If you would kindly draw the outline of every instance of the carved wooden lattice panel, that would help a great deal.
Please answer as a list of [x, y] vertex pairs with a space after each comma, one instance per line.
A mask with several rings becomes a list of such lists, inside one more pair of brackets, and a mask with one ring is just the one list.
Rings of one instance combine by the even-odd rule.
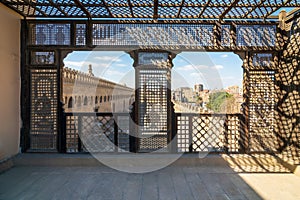
[[275, 78], [275, 71], [250, 71], [250, 84], [249, 82], [250, 90], [249, 118], [250, 145], [250, 151], [276, 151], [277, 142], [276, 138], [274, 134], [274, 129], [276, 124], [275, 119], [275, 111], [274, 113], [275, 105], [275, 86], [274, 82]]
[[243, 142], [241, 136], [242, 133], [243, 135], [241, 124], [241, 119], [240, 115], [228, 115], [228, 117], [225, 126], [225, 130], [227, 126], [227, 133], [225, 136], [225, 148], [230, 152], [239, 152], [241, 149], [241, 142]]
[[98, 24], [93, 24], [93, 45], [116, 45], [153, 46], [160, 45], [164, 46], [173, 45], [202, 46], [213, 46], [213, 25], [191, 25], [175, 24], [173, 25], [161, 24]]
[[258, 25], [238, 25], [237, 28], [237, 46], [242, 46], [251, 47], [255, 46], [259, 47], [270, 46], [270, 47], [275, 46], [276, 40], [276, 26], [272, 25], [264, 25], [266, 26]]
[[78, 116], [66, 116], [66, 152], [70, 153], [74, 152], [78, 152], [81, 151], [81, 146], [80, 148], [81, 142], [78, 133]]
[[58, 105], [57, 96], [57, 82], [58, 71], [54, 69], [30, 69], [31, 99], [31, 105], [30, 128], [30, 150], [55, 150], [57, 147], [57, 120], [58, 116], [57, 109]]
[[112, 152], [116, 151], [121, 152], [128, 152], [130, 147], [129, 144], [129, 116], [125, 114], [118, 114], [114, 115], [110, 113], [106, 114], [81, 113], [67, 113], [66, 120], [66, 151], [69, 152]]
[[86, 45], [86, 24], [76, 24], [76, 45]]
[[192, 151], [198, 152], [205, 151], [223, 151], [224, 149], [224, 139], [225, 139], [224, 135], [225, 129], [224, 125], [225, 121], [225, 115], [224, 117], [216, 116], [200, 116], [198, 117], [193, 117], [192, 120]]
[[83, 116], [79, 119], [81, 119], [80, 126], [81, 128], [79, 133], [81, 140], [83, 144], [83, 149], [84, 151], [93, 152], [113, 152], [115, 151], [114, 130], [114, 120], [112, 116]]
[[139, 79], [139, 93], [138, 97], [139, 107], [139, 118], [138, 116], [140, 130], [139, 133], [139, 151], [152, 151], [166, 148], [167, 144], [168, 130], [167, 131], [168, 123], [168, 118], [167, 107], [168, 109], [167, 89], [168, 83], [167, 78], [169, 74], [169, 69], [157, 69], [143, 69], [139, 70], [138, 81]]
[[190, 125], [189, 121], [190, 117], [188, 116], [177, 116], [177, 151], [180, 152], [189, 152], [190, 143]]
[[221, 152], [239, 152], [241, 149], [240, 141], [241, 143], [241, 128], [240, 115], [231, 114], [227, 115], [193, 114], [177, 114], [177, 152], [215, 152], [213, 151]]
[[31, 64], [36, 65], [46, 65], [44, 64], [48, 65], [51, 64], [52, 66], [55, 62], [55, 55], [53, 51], [35, 51], [31, 53]]
[[31, 24], [30, 31], [30, 44], [35, 45], [70, 45], [71, 42], [70, 37], [71, 39], [70, 32], [70, 24], [62, 24], [56, 23], [58, 24], [54, 24], [44, 23], [46, 24], [41, 23], [39, 24]]

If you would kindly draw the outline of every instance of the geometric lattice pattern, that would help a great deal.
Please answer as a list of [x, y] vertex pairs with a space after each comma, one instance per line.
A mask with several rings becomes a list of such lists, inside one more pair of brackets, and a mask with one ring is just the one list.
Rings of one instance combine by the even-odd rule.
[[77, 127], [78, 121], [78, 116], [68, 115], [66, 117], [66, 152], [68, 153], [72, 153], [79, 152], [82, 150], [81, 145], [81, 141], [79, 137], [78, 130], [78, 125]]
[[31, 58], [31, 64], [37, 65], [41, 65], [54, 64], [55, 60], [55, 55], [53, 51], [43, 51], [37, 52], [39, 51], [34, 51], [33, 53], [32, 51]]
[[[215, 45], [215, 37], [214, 24], [103, 24], [93, 23], [93, 45], [97, 45], [114, 46], [118, 45], [137, 46], [174, 46], [181, 45], [183, 49], [184, 46], [193, 47], [210, 47]], [[241, 25], [237, 25], [237, 31], [236, 35], [237, 39], [237, 46], [242, 47], [274, 47], [276, 40], [276, 25]], [[225, 47], [229, 47], [233, 42], [230, 30], [231, 26], [226, 24], [221, 26], [219, 31], [220, 36], [221, 46]]]
[[270, 67], [273, 60], [273, 55], [270, 53], [254, 53], [253, 56], [253, 66], [256, 67]]
[[51, 24], [47, 23], [48, 24], [31, 24], [30, 33], [30, 44], [35, 45], [70, 45], [70, 24], [58, 24], [60, 23], [55, 24]]
[[78, 126], [80, 127], [80, 130], [79, 135], [81, 140], [83, 144], [84, 150], [90, 152], [113, 152], [115, 151], [114, 130], [114, 119], [110, 116], [82, 116], [80, 119]]
[[56, 150], [57, 146], [57, 122], [58, 114], [57, 108], [58, 104], [57, 97], [57, 76], [58, 71], [54, 69], [34, 69], [30, 70], [31, 100], [30, 105], [31, 103], [30, 130], [30, 150]]
[[137, 79], [138, 79], [139, 93], [138, 95], [139, 115], [138, 117], [140, 130], [139, 133], [139, 151], [153, 151], [165, 148], [167, 145], [168, 129], [167, 131], [168, 123], [168, 100], [167, 95], [169, 70], [167, 68], [163, 69], [159, 69], [157, 66], [152, 66], [153, 69], [138, 69]]
[[129, 116], [123, 113], [121, 114], [117, 114], [107, 113], [103, 114], [99, 113], [66, 113], [66, 144], [67, 152], [116, 152], [114, 151], [123, 152], [129, 152]]
[[139, 138], [138, 151], [139, 152], [154, 152], [152, 151], [161, 152], [166, 152], [168, 151], [167, 146], [167, 135], [155, 135], [155, 133], [151, 136], [144, 136], [141, 138]]
[[9, 0], [2, 0], [1, 2], [25, 17], [40, 17], [47, 18], [51, 17], [62, 18], [141, 18], [170, 18], [181, 19], [185, 18], [194, 19], [259, 19], [265, 19], [281, 7], [300, 7], [300, 2], [297, 0], [289, 0], [285, 1], [281, 0], [271, 1], [262, 1], [236, 0], [199, 0], [195, 1], [189, 0], [178, 0], [174, 1], [158, 0], [154, 1], [148, 0], [134, 0], [130, 1], [124, 0], [120, 1], [104, 0], [100, 1], [100, 0], [89, 1], [83, 0], [74, 0], [58, 1], [54, 0], [44, 1], [39, 0], [33, 1]]
[[[266, 50], [273, 50], [276, 46], [276, 34], [277, 32], [275, 23], [269, 23], [258, 25], [247, 25], [237, 22], [234, 24], [225, 22], [220, 25], [215, 23], [201, 22], [197, 23], [195, 22], [187, 24], [179, 23], [170, 24], [166, 23], [159, 24], [145, 23], [104, 23], [100, 21], [93, 21], [88, 23], [64, 21], [60, 23], [44, 23], [40, 21], [38, 22], [29, 22], [29, 44], [35, 46], [64, 46], [68, 45], [80, 47], [81, 46], [87, 47], [89, 41], [95, 46], [99, 48], [117, 47], [119, 49], [129, 50], [127, 48], [151, 48], [153, 47], [167, 49], [183, 49], [181, 50], [191, 49], [200, 50], [204, 48], [211, 50], [215, 49], [219, 50], [239, 49], [258, 48]], [[88, 26], [92, 27], [90, 31]], [[231, 30], [236, 29], [236, 31]]]
[[230, 114], [226, 115], [214, 114], [176, 114], [177, 122], [177, 146], [178, 152], [239, 152], [242, 148], [240, 145], [241, 134], [240, 115], [238, 114]]
[[274, 132], [276, 124], [275, 119], [275, 104], [276, 100], [275, 89], [275, 82], [274, 84], [275, 76], [275, 71], [250, 71], [250, 79], [249, 83], [250, 91], [249, 117], [250, 144], [250, 151], [276, 151], [277, 141]]
[[257, 25], [238, 25], [237, 28], [237, 45], [240, 46], [249, 46], [247, 47], [255, 46], [259, 47], [268, 46], [275, 46], [276, 38], [276, 26], [271, 26], [265, 25], [267, 26]]
[[[188, 25], [180, 24], [166, 25], [168, 24], [93, 24], [93, 45], [141, 45], [145, 46], [162, 45], [187, 45], [196, 47], [199, 46], [214, 46], [214, 25], [212, 24], [205, 25], [193, 24]], [[159, 33], [163, 37], [157, 37]]]
[[76, 24], [76, 45], [86, 45], [86, 24]]

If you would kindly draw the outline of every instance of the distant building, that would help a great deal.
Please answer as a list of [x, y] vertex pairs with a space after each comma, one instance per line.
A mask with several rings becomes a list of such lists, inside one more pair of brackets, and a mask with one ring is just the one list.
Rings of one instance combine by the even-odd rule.
[[116, 83], [103, 79], [94, 76], [91, 65], [89, 65], [88, 73], [84, 73], [76, 70], [64, 67], [63, 72], [63, 85], [64, 107], [66, 112], [123, 112], [128, 110], [130, 106], [134, 101], [134, 89], [130, 88], [125, 85]]
[[241, 90], [239, 86], [235, 85], [236, 86], [232, 86], [228, 87], [226, 91], [230, 94], [233, 94], [235, 96], [241, 95]]
[[193, 88], [186, 87], [182, 87], [180, 88], [179, 88], [174, 91], [173, 92], [173, 100], [180, 102], [195, 102], [195, 97], [194, 93]]
[[197, 94], [202, 91], [203, 91], [204, 87], [203, 84], [195, 84], [194, 87], [195, 94], [196, 92]]

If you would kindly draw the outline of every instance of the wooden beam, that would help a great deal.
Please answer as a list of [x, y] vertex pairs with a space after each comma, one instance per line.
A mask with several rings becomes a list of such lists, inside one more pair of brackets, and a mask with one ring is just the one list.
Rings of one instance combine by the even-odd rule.
[[197, 17], [198, 18], [200, 18], [204, 13], [206, 9], [211, 2], [211, 0], [208, 0], [204, 6], [202, 10]]
[[222, 20], [228, 13], [229, 11], [230, 13], [231, 9], [241, 0], [234, 0], [234, 2], [232, 2], [232, 4], [220, 15], [219, 19]]
[[131, 1], [130, 0], [126, 0], [128, 1], [128, 3], [132, 17], [134, 17], [133, 7]]
[[79, 0], [74, 0], [75, 4], [84, 12], [89, 19], [92, 19], [92, 17], [90, 13], [83, 5]]
[[[243, 17], [247, 17], [247, 16], [258, 8], [264, 3], [267, 1], [265, 0], [261, 0], [257, 5], [252, 7], [252, 9], [247, 12], [243, 15]], [[257, 12], [256, 14], [258, 15]]]
[[108, 6], [105, 0], [101, 0], [101, 1], [105, 7], [111, 18], [113, 18], [113, 15], [108, 7]]
[[69, 17], [69, 15], [62, 9], [56, 4], [51, 0], [48, 0], [51, 5], [61, 12], [67, 17]]
[[[27, 1], [29, 0], [25, 0], [23, 1], [27, 3], [27, 7], [28, 6], [33, 8], [42, 14], [43, 16], [48, 17], [48, 16], [45, 12], [38, 8], [31, 2]], [[24, 15], [27, 15], [24, 13], [23, 11]], [[23, 6], [25, 6], [24, 4]]]
[[153, 19], [157, 19], [158, 17], [158, 4], [159, 6], [158, 0], [154, 0], [154, 8]]
[[182, 0], [180, 6], [180, 7], [176, 16], [176, 18], [180, 18], [179, 17], [181, 13], [181, 11], [185, 2], [185, 0]]

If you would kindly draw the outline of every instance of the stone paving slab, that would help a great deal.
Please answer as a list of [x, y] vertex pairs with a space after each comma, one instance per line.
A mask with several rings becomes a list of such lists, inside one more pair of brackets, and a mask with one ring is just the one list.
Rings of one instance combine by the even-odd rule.
[[0, 174], [0, 199], [6, 200], [23, 199], [37, 200], [68, 199], [82, 199], [129, 200], [152, 199], [172, 200], [176, 199], [180, 200], [221, 199], [227, 200], [248, 199], [300, 199], [300, 177], [290, 173], [274, 173], [270, 174], [264, 173], [237, 173], [224, 166], [222, 170], [202, 167], [172, 166], [153, 172], [141, 174], [133, 174], [117, 171], [104, 166], [98, 167], [59, 167], [17, 166], [8, 171]]
[[[128, 173], [115, 170], [100, 163], [88, 154], [77, 155], [49, 154], [21, 154], [14, 159], [15, 167], [5, 172], [0, 175], [0, 200], [21, 199], [27, 200], [78, 199], [88, 200], [92, 199], [119, 200], [141, 200], [146, 199], [177, 200], [201, 200], [230, 199], [234, 200], [241, 199], [300, 199], [300, 177], [293, 174], [273, 158], [266, 155], [210, 155], [200, 159], [198, 155], [192, 154], [185, 155], [167, 167], [149, 173]], [[144, 154], [114, 155], [105, 154], [102, 157], [111, 162], [121, 164], [127, 159], [134, 160], [130, 165], [126, 165], [127, 169], [133, 165], [131, 172], [140, 167], [156, 165], [156, 161], [170, 159], [175, 155], [148, 155]]]

